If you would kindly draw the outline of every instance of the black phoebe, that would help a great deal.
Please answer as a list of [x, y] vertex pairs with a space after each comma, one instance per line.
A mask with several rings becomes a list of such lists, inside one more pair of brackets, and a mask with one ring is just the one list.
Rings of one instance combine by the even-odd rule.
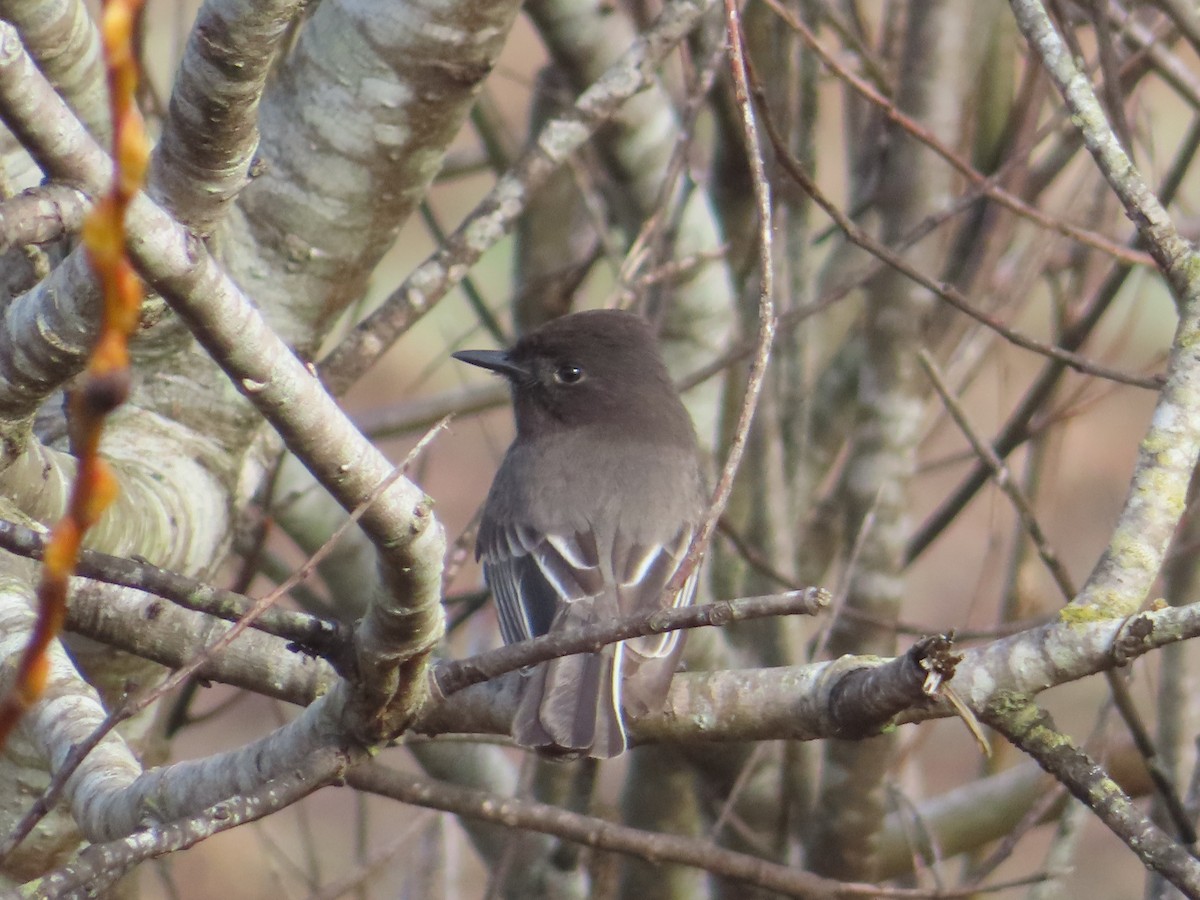
[[[482, 515], [476, 551], [497, 604], [502, 637], [510, 644], [552, 632], [564, 632], [691, 602], [697, 580], [695, 571], [677, 593], [666, 591], [683, 560], [707, 503], [694, 428], [664, 365], [648, 322], [633, 314], [619, 311], [588, 311], [557, 318], [525, 336], [510, 351], [466, 351], [453, 354], [457, 359], [503, 374], [511, 384], [517, 433], [496, 475]], [[512, 734], [519, 744], [567, 756], [613, 757], [627, 749], [625, 715], [636, 717], [662, 707], [682, 646], [679, 632], [633, 639], [590, 653], [552, 660], [526, 671]]]

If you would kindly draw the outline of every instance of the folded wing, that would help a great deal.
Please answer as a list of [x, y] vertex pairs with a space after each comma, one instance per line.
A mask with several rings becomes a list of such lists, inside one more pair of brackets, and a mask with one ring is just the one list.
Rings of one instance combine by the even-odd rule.
[[[506, 642], [513, 643], [552, 632], [564, 633], [690, 602], [695, 588], [694, 574], [677, 593], [668, 597], [666, 590], [685, 555], [694, 529], [688, 525], [662, 543], [626, 540], [621, 533], [598, 536], [588, 529], [566, 534], [544, 534], [520, 524], [485, 521], [481, 528], [477, 551], [497, 603], [501, 632]], [[523, 745], [550, 748], [566, 755], [617, 756], [627, 746], [623, 712], [637, 716], [661, 707], [682, 647], [678, 632], [635, 638], [597, 651], [552, 660], [529, 671], [514, 726], [514, 738]]]

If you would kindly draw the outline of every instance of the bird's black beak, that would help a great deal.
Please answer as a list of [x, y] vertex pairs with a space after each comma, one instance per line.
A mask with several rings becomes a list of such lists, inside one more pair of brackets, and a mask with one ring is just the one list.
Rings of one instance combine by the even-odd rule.
[[453, 358], [483, 368], [496, 372], [510, 378], [521, 378], [528, 377], [528, 371], [513, 361], [507, 351], [477, 350], [468, 350], [452, 353]]

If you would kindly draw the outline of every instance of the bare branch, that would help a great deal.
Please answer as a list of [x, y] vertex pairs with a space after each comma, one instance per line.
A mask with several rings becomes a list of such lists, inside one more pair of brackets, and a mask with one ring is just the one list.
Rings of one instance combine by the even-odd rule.
[[790, 615], [815, 615], [828, 606], [829, 593], [820, 588], [808, 588], [783, 594], [748, 598], [666, 609], [616, 622], [597, 624], [565, 634], [550, 634], [493, 650], [468, 659], [440, 663], [434, 668], [433, 677], [441, 694], [446, 697], [467, 687], [525, 667], [568, 655], [597, 651], [606, 645], [637, 637], [708, 626], [720, 627], [738, 621]]
[[1150, 822], [1099, 765], [1056, 728], [1049, 715], [1022, 696], [1002, 693], [979, 712], [987, 724], [1001, 732], [1016, 746], [1031, 756], [1101, 818], [1117, 837], [1124, 841], [1146, 866], [1160, 873], [1189, 896], [1200, 896], [1200, 861]]

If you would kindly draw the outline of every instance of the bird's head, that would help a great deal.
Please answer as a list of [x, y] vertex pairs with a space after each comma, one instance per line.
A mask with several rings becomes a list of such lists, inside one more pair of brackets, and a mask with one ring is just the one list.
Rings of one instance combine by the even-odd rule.
[[630, 438], [655, 438], [682, 430], [683, 435], [692, 435], [692, 427], [669, 376], [648, 322], [635, 314], [613, 310], [579, 312], [556, 319], [527, 334], [508, 351], [463, 351], [453, 354], [456, 359], [497, 372], [507, 378], [511, 385], [519, 437], [581, 427], [619, 426]]

